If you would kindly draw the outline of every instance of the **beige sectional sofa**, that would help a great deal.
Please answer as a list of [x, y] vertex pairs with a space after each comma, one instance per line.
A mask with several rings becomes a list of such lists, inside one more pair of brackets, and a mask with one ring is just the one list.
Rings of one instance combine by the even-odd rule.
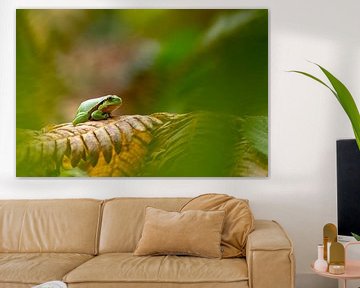
[[259, 288], [294, 288], [294, 259], [291, 241], [278, 223], [268, 220], [256, 220], [255, 229], [248, 237], [246, 258], [217, 259], [183, 256], [133, 256], [133, 252], [141, 236], [145, 207], [150, 206], [170, 211], [177, 211], [190, 199], [184, 198], [117, 198], [104, 201], [89, 199], [43, 200], [0, 200], [0, 288], [9, 287], [28, 287], [51, 280], [61, 280], [67, 283], [69, 287], [78, 288], [86, 287], [153, 288], [240, 288], [244, 287]]

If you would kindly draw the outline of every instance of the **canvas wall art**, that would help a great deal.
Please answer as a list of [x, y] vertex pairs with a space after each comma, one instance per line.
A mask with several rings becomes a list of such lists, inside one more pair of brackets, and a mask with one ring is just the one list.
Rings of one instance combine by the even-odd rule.
[[16, 174], [20, 177], [266, 177], [268, 173], [268, 11], [263, 9], [250, 10], [232, 9], [171, 10], [157, 9], [58, 10], [30, 9], [18, 9], [16, 16]]

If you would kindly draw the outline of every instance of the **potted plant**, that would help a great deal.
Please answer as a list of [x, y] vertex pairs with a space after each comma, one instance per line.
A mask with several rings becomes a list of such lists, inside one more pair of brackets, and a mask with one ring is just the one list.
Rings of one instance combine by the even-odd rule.
[[[299, 73], [306, 76], [320, 83], [329, 89], [334, 95], [342, 106], [350, 121], [354, 132], [357, 145], [360, 152], [360, 114], [357, 107], [353, 97], [349, 91], [344, 84], [328, 71], [325, 68], [315, 63], [313, 64], [317, 65], [331, 83], [331, 86], [327, 84], [323, 81], [316, 77], [308, 73], [301, 71], [294, 70], [289, 72]], [[353, 233], [351, 233], [354, 238], [358, 241], [360, 241], [360, 235]]]
[[318, 66], [325, 75], [330, 82], [332, 87], [328, 85], [324, 82], [318, 78], [308, 73], [301, 71], [294, 70], [289, 72], [299, 73], [306, 76], [320, 83], [329, 89], [335, 96], [343, 108], [347, 115], [352, 125], [356, 140], [359, 149], [360, 151], [360, 115], [354, 99], [349, 91], [344, 84], [323, 67], [315, 63], [314, 64]]

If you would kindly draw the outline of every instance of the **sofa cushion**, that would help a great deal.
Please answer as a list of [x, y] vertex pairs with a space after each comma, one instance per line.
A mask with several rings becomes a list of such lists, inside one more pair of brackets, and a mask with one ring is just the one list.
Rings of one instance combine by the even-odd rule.
[[26, 284], [38, 284], [53, 280], [61, 280], [63, 276], [75, 268], [93, 257], [93, 256], [85, 254], [59, 253], [0, 253], [0, 283], [5, 283], [12, 284], [10, 283]]
[[224, 211], [209, 211], [193, 210], [182, 212], [170, 212], [150, 207], [147, 206], [144, 226], [141, 238], [133, 254], [138, 256], [151, 255], [189, 255], [212, 258], [221, 258], [221, 248], [220, 250], [221, 235], [225, 213]]
[[[86, 283], [72, 283], [68, 285], [68, 288], [128, 288], [249, 288], [248, 281], [238, 281], [234, 282], [209, 282], [187, 283], [156, 283], [140, 282], [136, 283], [132, 282], [126, 283], [121, 283], [121, 286], [119, 286], [119, 282], [108, 282]], [[5, 288], [26, 288], [28, 287], [3, 287]], [[1, 285], [0, 288], [3, 288]]]
[[28, 284], [12, 283], [0, 283], [0, 288], [32, 288], [33, 286], [33, 284]]
[[115, 198], [104, 202], [99, 248], [99, 253], [133, 252], [141, 236], [144, 221], [145, 209], [148, 206], [169, 211], [179, 211], [184, 204], [189, 201], [189, 198]]
[[227, 283], [247, 281], [248, 277], [247, 265], [245, 260], [240, 258], [228, 259], [212, 259], [184, 256], [134, 256], [130, 253], [111, 253], [98, 256], [78, 267], [64, 277], [64, 281], [68, 283], [95, 283], [104, 282], [113, 283], [117, 282], [126, 283], [205, 283]]
[[254, 218], [252, 213], [246, 200], [237, 199], [231, 196], [223, 194], [204, 194], [192, 199], [182, 207], [181, 211], [196, 210], [198, 209], [203, 210], [208, 210], [213, 211], [222, 210], [226, 212], [224, 227], [222, 234], [221, 244], [223, 252], [222, 258], [241, 257], [245, 257], [246, 253], [246, 243], [248, 235], [254, 228]]
[[87, 199], [65, 199], [63, 200], [0, 200], [0, 252], [26, 252], [31, 253], [46, 252], [95, 254], [97, 250], [97, 240], [102, 201]]

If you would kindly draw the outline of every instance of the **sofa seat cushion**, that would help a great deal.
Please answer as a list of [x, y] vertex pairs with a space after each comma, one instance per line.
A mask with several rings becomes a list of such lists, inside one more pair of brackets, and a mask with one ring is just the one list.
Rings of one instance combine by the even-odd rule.
[[61, 280], [63, 276], [78, 266], [92, 258], [93, 256], [85, 254], [61, 253], [0, 253], [0, 283], [37, 284], [53, 280]]
[[[67, 288], [128, 288], [249, 288], [247, 281], [243, 281], [239, 282], [208, 282], [186, 283], [172, 283], [168, 282], [156, 283], [143, 282], [141, 283], [129, 282], [125, 283], [115, 282], [110, 283], [108, 282], [86, 283], [74, 283], [68, 284]], [[3, 287], [5, 288], [19, 288], [21, 287]], [[1, 285], [0, 283], [0, 288], [3, 288]]]
[[68, 283], [95, 283], [104, 282], [113, 283], [117, 282], [134, 283], [227, 283], [240, 282], [244, 281], [247, 285], [248, 276], [247, 265], [244, 259], [209, 259], [197, 257], [183, 256], [135, 256], [130, 253], [111, 253], [98, 256], [78, 267], [64, 277], [64, 281]]

